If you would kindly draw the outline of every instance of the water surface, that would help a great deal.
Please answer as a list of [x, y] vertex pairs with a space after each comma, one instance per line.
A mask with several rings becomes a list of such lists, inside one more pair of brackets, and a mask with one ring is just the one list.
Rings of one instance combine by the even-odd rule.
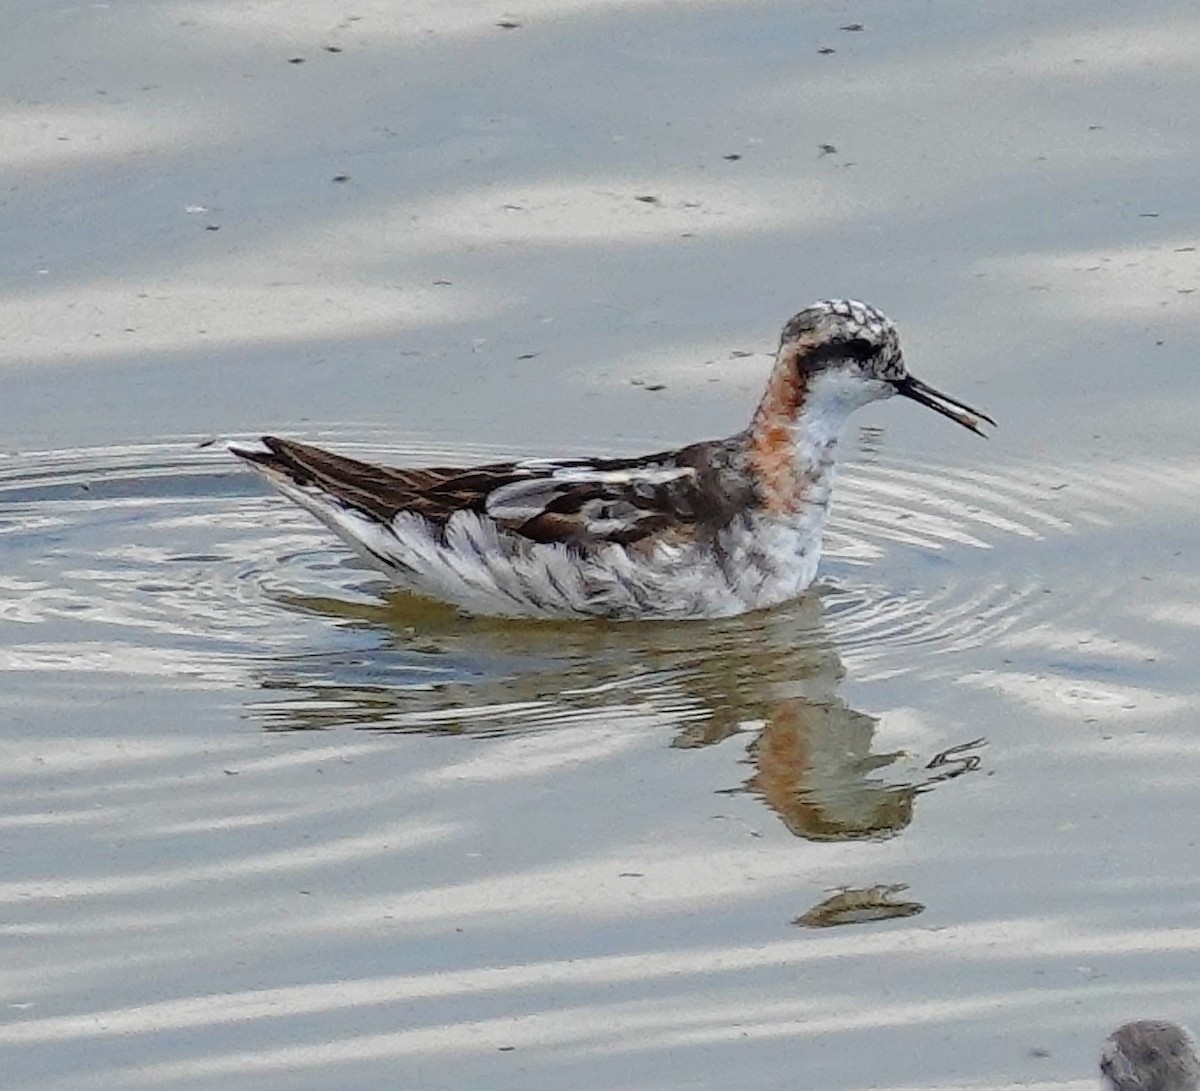
[[[667, 1085], [679, 1050], [714, 1049], [766, 1085], [799, 1049], [833, 1086], [858, 1086], [847, 1057], [865, 1032], [902, 1068], [916, 1027], [940, 1028], [998, 1059], [1087, 1032], [1089, 1007], [1170, 1008], [1188, 990], [1194, 946], [1191, 828], [1163, 826], [1158, 807], [1188, 808], [1196, 758], [1185, 576], [1120, 579], [1122, 548], [1146, 526], [1136, 468], [1002, 463], [963, 471], [902, 458], [872, 432], [842, 478], [824, 580], [812, 595], [781, 609], [716, 623], [535, 623], [463, 618], [451, 609], [390, 592], [303, 513], [277, 498], [218, 445], [191, 441], [9, 457], [0, 478], [6, 597], [2, 613], [8, 853], [9, 1023], [0, 1036], [14, 1066], [49, 1087], [174, 1086], [374, 1080], [375, 1066], [400, 1064], [423, 1085], [523, 1086], [522, 1056], [550, 1081], [584, 1063], [606, 1087], [635, 1065], [645, 1086]], [[1156, 507], [1155, 535], [1165, 551], [1187, 535], [1200, 477], [1178, 466]], [[321, 437], [335, 448], [400, 461], [489, 458], [498, 451], [393, 445], [332, 429]], [[1018, 1047], [998, 1048], [992, 1023], [1002, 1017]], [[131, 1042], [154, 1053], [153, 1065], [130, 1062]]]
[[[323, 0], [44, 0], [10, 7], [0, 41], [0, 773], [0, 1071], [27, 1089], [636, 1091], [1085, 1088], [1107, 1031], [1133, 1016], [1199, 1022], [1197, 652], [1200, 604], [1195, 377], [1200, 296], [1195, 179], [1200, 173], [1200, 20], [1183, 0], [1144, 10], [1107, 0], [992, 5], [640, 0], [408, 0], [335, 9]], [[735, 431], [750, 417], [782, 322], [814, 298], [865, 298], [896, 318], [913, 372], [1001, 422], [986, 444], [913, 405], [873, 405], [857, 418], [820, 586], [794, 606], [727, 622], [689, 625], [499, 624], [397, 596], [221, 449], [223, 440], [271, 431], [395, 461], [643, 451]]]

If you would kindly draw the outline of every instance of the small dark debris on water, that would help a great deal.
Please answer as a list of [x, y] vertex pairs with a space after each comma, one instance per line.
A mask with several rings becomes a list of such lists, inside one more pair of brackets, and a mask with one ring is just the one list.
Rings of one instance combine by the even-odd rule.
[[651, 195], [637, 195], [634, 199], [640, 202], [650, 204], [655, 204], [659, 203], [658, 197]]
[[1046, 1059], [1052, 1056], [1051, 1052], [1047, 1049], [1043, 1047], [1036, 1047], [1036, 1046], [1029, 1049], [1029, 1057], [1037, 1059]]
[[849, 23], [839, 27], [840, 30], [850, 32], [860, 32], [865, 30], [864, 24], [860, 23]]
[[536, 352], [522, 354], [517, 357], [517, 360], [524, 361], [534, 359], [540, 354]]
[[743, 155], [736, 153], [731, 153], [723, 156], [723, 159], [727, 161], [737, 161], [741, 159]]
[[1138, 214], [1140, 218], [1158, 218], [1160, 214], [1155, 212], [1143, 212]]
[[495, 25], [499, 28], [508, 30], [520, 28], [521, 24], [515, 20], [505, 19], [497, 22]]
[[729, 353], [731, 358], [746, 358], [755, 355], [753, 352], [745, 350], [733, 350]]
[[350, 181], [350, 175], [346, 174], [340, 174], [333, 176], [332, 181], [335, 183], [344, 183]]
[[1088, 131], [1099, 131], [1104, 128], [1102, 125], [1094, 124], [1087, 127]]
[[817, 51], [819, 55], [830, 55], [835, 53], [836, 51], [833, 47], [819, 47]]
[[213, 224], [209, 224], [204, 226], [206, 231], [214, 232], [220, 230], [220, 226]]
[[305, 63], [306, 58], [300, 57], [293, 57], [288, 59], [287, 63], [297, 65]]
[[445, 279], [436, 279], [431, 283], [435, 286], [448, 286], [452, 284], [452, 281]]
[[504, 1046], [498, 1047], [498, 1052], [514, 1052], [516, 1047], [511, 1045]]
[[828, 155], [836, 154], [838, 150], [837, 147], [831, 144], [822, 143], [818, 145], [821, 158]]
[[1193, 252], [1196, 250], [1196, 246], [1186, 246], [1184, 247], [1174, 248], [1174, 252], [1178, 253]]
[[666, 384], [654, 383], [652, 384], [643, 384], [643, 389], [652, 392], [657, 392], [666, 389]]
[[633, 872], [624, 872], [618, 873], [618, 877], [622, 877], [637, 878], [644, 877], [644, 873], [638, 872]]
[[343, 48], [335, 45], [326, 45], [321, 48], [328, 53], [339, 53], [343, 52]]
[[197, 444], [197, 449], [204, 449], [213, 446], [216, 442], [216, 437], [209, 436], [201, 440]]

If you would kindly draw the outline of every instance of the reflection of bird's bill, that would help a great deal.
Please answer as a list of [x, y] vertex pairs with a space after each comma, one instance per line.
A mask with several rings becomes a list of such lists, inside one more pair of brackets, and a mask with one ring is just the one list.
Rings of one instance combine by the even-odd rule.
[[966, 773], [976, 771], [981, 765], [981, 755], [972, 752], [988, 745], [986, 737], [980, 737], [975, 739], [949, 747], [935, 755], [924, 768], [938, 771], [927, 779], [916, 789], [921, 792], [930, 790], [935, 784], [958, 777]]
[[898, 393], [932, 409], [982, 436], [987, 435], [978, 427], [981, 420], [995, 427], [995, 421], [985, 414], [941, 392], [910, 375], [895, 381], [893, 385]]

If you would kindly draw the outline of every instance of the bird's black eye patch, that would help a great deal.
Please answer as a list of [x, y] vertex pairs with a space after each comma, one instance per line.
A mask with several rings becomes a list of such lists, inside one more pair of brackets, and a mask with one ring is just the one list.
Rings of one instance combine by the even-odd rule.
[[851, 338], [844, 340], [836, 340], [813, 346], [799, 357], [797, 363], [802, 371], [811, 373], [821, 369], [831, 363], [848, 361], [863, 363], [872, 359], [879, 353], [879, 346], [864, 338]]
[[867, 340], [860, 338], [854, 338], [844, 343], [843, 348], [845, 355], [860, 362], [864, 362], [877, 354], [878, 346]]

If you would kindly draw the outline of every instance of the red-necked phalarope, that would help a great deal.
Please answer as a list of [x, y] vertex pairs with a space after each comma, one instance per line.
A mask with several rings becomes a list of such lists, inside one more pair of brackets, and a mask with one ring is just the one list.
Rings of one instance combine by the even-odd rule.
[[1194, 1039], [1183, 1027], [1168, 1021], [1138, 1021], [1121, 1026], [1109, 1036], [1103, 1049], [1100, 1065], [1105, 1091], [1196, 1091], [1200, 1086], [1200, 1060], [1197, 1056]]
[[266, 450], [232, 447], [288, 498], [303, 506], [406, 591], [455, 603], [471, 613], [508, 616], [600, 616], [624, 618], [709, 618], [729, 616], [790, 600], [815, 578], [831, 490], [836, 446], [850, 412], [864, 404], [902, 394], [983, 435], [978, 422], [993, 420], [908, 375], [894, 325], [884, 314], [858, 301], [832, 300], [813, 304], [786, 323], [767, 389], [748, 427], [732, 436], [637, 458], [530, 460], [463, 468], [394, 468], [368, 464], [289, 440], [263, 436]]

